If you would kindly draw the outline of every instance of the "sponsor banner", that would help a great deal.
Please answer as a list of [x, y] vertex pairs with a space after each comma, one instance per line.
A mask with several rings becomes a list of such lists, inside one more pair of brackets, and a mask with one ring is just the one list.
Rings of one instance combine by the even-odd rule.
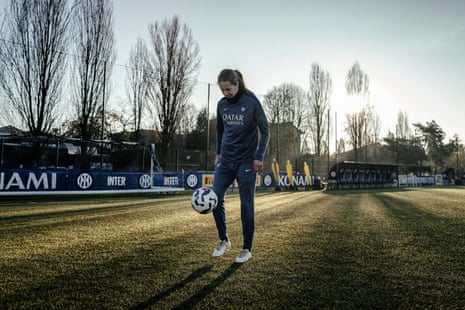
[[[185, 189], [195, 189], [201, 187], [212, 187], [214, 179], [214, 172], [191, 172], [185, 174]], [[264, 172], [266, 173], [257, 174], [256, 183], [257, 188], [267, 188], [274, 187], [278, 184], [280, 186], [285, 187], [289, 187], [290, 183], [289, 178], [287, 173], [280, 173], [278, 182], [276, 182], [275, 177], [272, 172]], [[302, 174], [294, 174], [292, 180], [293, 186], [306, 188], [312, 184], [311, 182], [314, 177], [313, 174], [310, 179]], [[233, 188], [237, 188], [238, 185], [236, 179], [231, 186]]]
[[37, 169], [39, 170], [4, 170], [0, 171], [0, 192], [56, 191], [78, 191], [101, 190], [108, 190], [149, 189], [152, 187], [152, 179], [150, 175], [146, 173], [121, 172], [85, 171], [67, 170]]
[[[200, 187], [212, 187], [214, 179], [214, 172], [200, 172], [198, 173], [188, 173], [186, 177], [185, 176], [186, 182], [186, 189], [194, 189]], [[256, 180], [256, 187], [270, 187], [274, 184], [271, 175], [267, 174], [266, 183], [264, 180], [262, 183], [263, 177], [262, 175], [257, 175]], [[232, 189], [237, 188], [238, 184], [236, 179], [231, 186]]]
[[[168, 172], [170, 171], [158, 172], [153, 174], [140, 172], [126, 172], [104, 171], [93, 170], [85, 171], [62, 169], [43, 169], [29, 170], [19, 169], [15, 170], [0, 170], [0, 194], [3, 192], [18, 193], [27, 192], [66, 192], [119, 191], [132, 191], [136, 190], [141, 191], [157, 188], [177, 189], [178, 190], [192, 190], [201, 187], [209, 187], [213, 186], [214, 172], [210, 171], [186, 172]], [[289, 176], [285, 173], [280, 173], [278, 182], [277, 183], [272, 172], [257, 174], [256, 183], [257, 188], [268, 188], [278, 186], [289, 187]], [[304, 175], [297, 174], [292, 177], [293, 186], [298, 187], [305, 187], [309, 186], [308, 178]], [[232, 188], [237, 188], [237, 182], [233, 182]]]
[[292, 186], [295, 187], [307, 187], [311, 185], [311, 180], [308, 179], [305, 174], [293, 174], [292, 176], [292, 180], [290, 180], [289, 175], [288, 173], [280, 173], [279, 178], [279, 186], [288, 187]]
[[153, 177], [155, 186], [170, 187], [184, 187], [183, 182], [182, 173], [172, 172], [156, 172]]
[[202, 177], [202, 187], [211, 187], [213, 186], [214, 174], [203, 174]]
[[47, 190], [64, 190], [68, 189], [66, 177], [63, 173], [45, 170], [41, 171], [14, 171], [2, 170], [0, 173], [0, 191], [14, 191]]
[[401, 186], [413, 186], [413, 187], [417, 186], [432, 185], [443, 185], [443, 176], [441, 175], [422, 176], [408, 175], [399, 175], [398, 178], [398, 185]]

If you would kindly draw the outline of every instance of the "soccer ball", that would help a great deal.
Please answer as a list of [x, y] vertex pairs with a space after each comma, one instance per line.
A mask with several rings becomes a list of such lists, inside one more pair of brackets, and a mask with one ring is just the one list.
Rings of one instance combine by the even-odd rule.
[[191, 201], [192, 208], [196, 211], [201, 214], [206, 214], [211, 212], [217, 207], [218, 203], [218, 198], [215, 192], [210, 188], [202, 187], [195, 190], [192, 196]]

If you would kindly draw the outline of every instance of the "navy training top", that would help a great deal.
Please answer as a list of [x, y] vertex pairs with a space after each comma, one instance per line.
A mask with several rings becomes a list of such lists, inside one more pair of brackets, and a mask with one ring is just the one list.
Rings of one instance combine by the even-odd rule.
[[[225, 97], [220, 100], [217, 105], [217, 119], [216, 154], [219, 154], [222, 159], [233, 162], [245, 162], [251, 160], [258, 160], [263, 161], [264, 154], [269, 140], [269, 127], [267, 119], [261, 104], [253, 93], [245, 91], [236, 102], [232, 102]], [[259, 130], [260, 132], [260, 142], [259, 139]]]

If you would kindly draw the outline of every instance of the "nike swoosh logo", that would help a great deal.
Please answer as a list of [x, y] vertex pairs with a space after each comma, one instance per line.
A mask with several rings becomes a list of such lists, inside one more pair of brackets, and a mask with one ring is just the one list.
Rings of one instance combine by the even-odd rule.
[[253, 170], [251, 169], [246, 169], [245, 172], [249, 172]]

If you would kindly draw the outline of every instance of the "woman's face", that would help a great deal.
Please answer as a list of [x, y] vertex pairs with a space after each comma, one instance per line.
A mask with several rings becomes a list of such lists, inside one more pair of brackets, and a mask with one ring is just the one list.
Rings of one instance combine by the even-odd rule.
[[237, 93], [239, 89], [239, 82], [237, 85], [233, 85], [231, 82], [227, 81], [221, 81], [220, 83], [219, 81], [219, 86], [224, 96], [229, 99], [234, 97]]

